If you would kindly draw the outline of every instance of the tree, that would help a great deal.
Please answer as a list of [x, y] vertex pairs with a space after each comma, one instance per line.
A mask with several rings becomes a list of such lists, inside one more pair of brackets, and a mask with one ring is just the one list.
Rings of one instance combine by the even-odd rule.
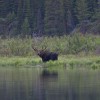
[[30, 28], [27, 16], [24, 20], [24, 21], [21, 27], [21, 35], [24, 36], [31, 34], [30, 33]]
[[88, 9], [88, 5], [87, 0], [76, 0], [76, 15], [78, 19], [79, 23], [80, 22], [84, 20], [88, 20], [90, 17], [91, 16]]
[[7, 0], [0, 0], [0, 17], [6, 17], [6, 16], [8, 13], [8, 8], [7, 10], [8, 4], [9, 4]]
[[24, 17], [23, 8], [23, 0], [18, 0], [18, 4], [17, 17], [18, 22], [17, 29], [16, 35], [17, 33], [17, 35], [21, 33], [21, 26], [23, 22]]
[[[28, 26], [30, 29], [30, 34], [31, 36], [34, 32], [35, 33], [39, 35], [43, 34], [48, 35], [57, 35], [70, 34], [70, 33], [74, 28], [78, 23], [79, 25], [82, 21], [86, 20], [90, 20], [88, 22], [92, 21], [90, 22], [98, 21], [100, 18], [100, 0], [0, 0], [0, 18], [2, 21], [0, 21], [0, 25], [4, 19], [7, 24], [9, 27], [8, 19], [13, 21], [13, 23], [16, 23], [17, 30], [18, 31], [14, 33], [17, 35], [20, 35], [22, 31], [21, 29], [23, 25], [25, 22], [24, 18], [25, 20], [27, 17], [28, 22]], [[5, 25], [1, 25], [4, 26], [5, 26]]]
[[93, 18], [96, 20], [100, 20], [100, 0], [98, 0], [97, 5]]
[[67, 12], [67, 33], [69, 33], [73, 30], [75, 26], [73, 16], [71, 11], [69, 9]]
[[97, 5], [97, 0], [89, 0], [87, 1], [88, 5], [88, 10], [90, 15], [90, 19], [93, 20], [93, 16], [95, 15], [98, 4]]
[[64, 14], [64, 21], [65, 19], [64, 23], [65, 21], [66, 33], [68, 34], [72, 31], [75, 26], [75, 20], [74, 11], [75, 7], [74, 9], [74, 2], [76, 1], [72, 0], [63, 0]]
[[37, 3], [37, 8], [36, 6], [37, 10], [36, 8], [35, 20], [34, 23], [35, 21], [34, 30], [37, 35], [42, 35], [44, 32], [44, 0], [39, 0]]
[[63, 2], [60, 0], [48, 0], [46, 1], [45, 2], [45, 19], [44, 17], [45, 23], [45, 33], [49, 35], [63, 35], [61, 34], [65, 33], [65, 28], [64, 19], [63, 6]]

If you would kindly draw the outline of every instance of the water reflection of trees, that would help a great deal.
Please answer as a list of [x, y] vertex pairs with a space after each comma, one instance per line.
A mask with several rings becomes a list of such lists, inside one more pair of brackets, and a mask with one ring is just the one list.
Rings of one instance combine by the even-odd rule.
[[41, 69], [35, 70], [37, 69], [10, 69], [12, 70], [5, 69], [4, 71], [0, 70], [0, 100], [99, 100], [100, 98], [100, 77], [97, 77], [100, 75], [98, 71], [93, 72], [89, 71], [85, 72], [83, 71], [77, 72], [79, 71], [72, 71], [68, 72], [63, 71], [59, 73], [59, 77], [58, 74], [54, 74], [54, 77], [51, 73], [51, 72], [46, 76], [41, 73]]
[[9, 71], [10, 70], [5, 69], [4, 74], [3, 72], [2, 77], [4, 78], [0, 79], [0, 99], [5, 100], [46, 100], [46, 92], [47, 86], [50, 81], [53, 82], [56, 78], [56, 76], [54, 80], [53, 77], [49, 77], [47, 78], [48, 77], [43, 78], [45, 77], [41, 77], [41, 73], [39, 71], [35, 72], [33, 68], [33, 70], [26, 70], [28, 69], [24, 70], [26, 69], [22, 70], [18, 69], [14, 70], [13, 69]]

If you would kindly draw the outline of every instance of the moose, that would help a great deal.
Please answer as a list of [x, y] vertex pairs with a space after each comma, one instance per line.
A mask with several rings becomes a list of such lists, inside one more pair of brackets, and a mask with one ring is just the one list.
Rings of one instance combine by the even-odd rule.
[[41, 50], [39, 50], [33, 46], [32, 47], [33, 49], [36, 53], [42, 60], [44, 62], [51, 61], [49, 60], [55, 61], [53, 60], [58, 60], [58, 53], [52, 52], [51, 53], [48, 49], [47, 51], [46, 48]]

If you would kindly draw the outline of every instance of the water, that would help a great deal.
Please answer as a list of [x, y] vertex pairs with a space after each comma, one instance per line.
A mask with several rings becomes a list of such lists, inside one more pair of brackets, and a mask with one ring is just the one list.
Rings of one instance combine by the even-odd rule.
[[1, 67], [0, 70], [0, 100], [100, 100], [100, 70], [84, 69], [73, 69], [75, 70], [67, 69], [63, 69], [57, 70], [56, 74], [52, 74], [45, 76], [46, 75], [42, 73], [43, 69], [41, 68], [5, 68]]

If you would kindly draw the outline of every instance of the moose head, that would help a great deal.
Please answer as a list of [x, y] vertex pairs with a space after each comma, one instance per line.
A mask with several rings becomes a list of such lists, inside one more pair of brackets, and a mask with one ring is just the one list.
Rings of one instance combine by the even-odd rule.
[[40, 58], [42, 58], [42, 61], [45, 62], [49, 61], [50, 60], [55, 61], [53, 60], [58, 60], [58, 53], [52, 52], [51, 53], [48, 49], [47, 51], [45, 46], [44, 50], [43, 48], [40, 50], [39, 50], [33, 46], [32, 47], [33, 49]]

